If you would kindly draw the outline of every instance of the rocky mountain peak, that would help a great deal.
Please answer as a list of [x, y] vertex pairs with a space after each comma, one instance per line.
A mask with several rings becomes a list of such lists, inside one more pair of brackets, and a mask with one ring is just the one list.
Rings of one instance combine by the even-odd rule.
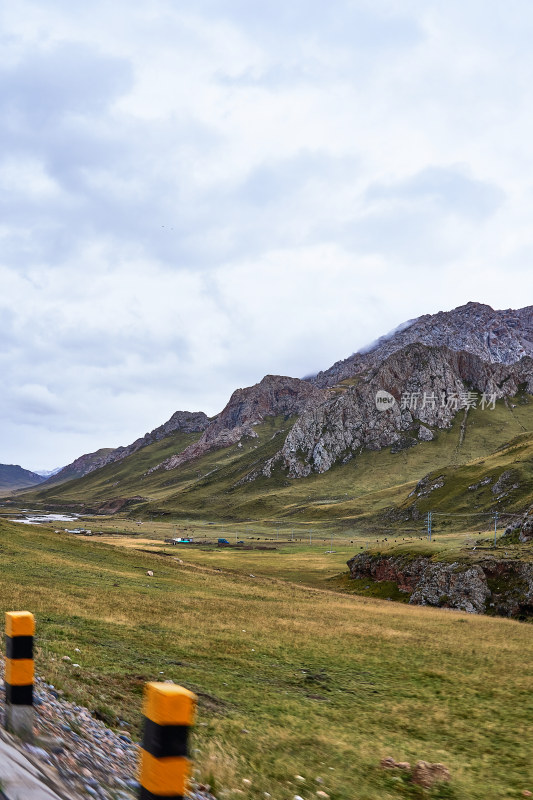
[[[262, 474], [269, 475], [273, 464], [281, 463], [291, 477], [305, 477], [313, 472], [325, 472], [338, 461], [346, 461], [356, 456], [361, 449], [377, 450], [391, 446], [395, 452], [433, 438], [435, 429], [449, 428], [457, 413], [468, 408], [469, 399], [488, 404], [504, 397], [512, 397], [523, 385], [528, 393], [533, 393], [533, 359], [526, 357], [511, 365], [491, 363], [470, 352], [450, 350], [447, 346], [433, 347], [415, 342], [392, 354], [381, 363], [370, 366], [360, 376], [356, 384], [329, 393], [327, 401], [304, 410], [289, 433], [281, 450], [265, 467]], [[378, 392], [389, 392], [396, 400], [385, 411], [378, 408], [376, 400]]]
[[511, 364], [528, 355], [533, 357], [533, 305], [520, 309], [494, 310], [488, 305], [471, 301], [453, 310], [420, 317], [402, 324], [390, 334], [379, 339], [376, 343], [344, 360], [337, 362], [330, 368], [311, 379], [314, 384], [321, 387], [333, 386], [342, 381], [354, 377], [368, 368], [384, 361], [389, 355], [415, 342], [431, 346], [445, 346], [452, 350], [470, 352], [491, 363]]
[[129, 445], [116, 448], [104, 448], [92, 453], [84, 454], [42, 483], [43, 486], [50, 486], [84, 476], [111, 463], [120, 461], [144, 447], [178, 432], [187, 433], [201, 432], [206, 429], [210, 421], [206, 414], [201, 412], [176, 411], [167, 422], [139, 438]]
[[173, 456], [155, 468], [173, 469], [190, 460], [196, 458], [213, 449], [234, 444], [244, 436], [253, 437], [257, 436], [252, 426], [258, 425], [266, 416], [284, 415], [288, 417], [302, 413], [308, 405], [317, 404], [325, 399], [324, 392], [309, 382], [285, 376], [267, 375], [258, 383], [252, 386], [235, 390], [226, 406], [208, 426], [199, 441], [191, 445], [182, 452]]

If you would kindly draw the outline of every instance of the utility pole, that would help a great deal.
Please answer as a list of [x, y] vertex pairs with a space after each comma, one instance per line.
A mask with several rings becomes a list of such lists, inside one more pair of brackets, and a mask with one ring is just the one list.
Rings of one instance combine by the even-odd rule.
[[494, 547], [496, 547], [497, 541], [497, 526], [498, 516], [498, 512], [494, 512]]

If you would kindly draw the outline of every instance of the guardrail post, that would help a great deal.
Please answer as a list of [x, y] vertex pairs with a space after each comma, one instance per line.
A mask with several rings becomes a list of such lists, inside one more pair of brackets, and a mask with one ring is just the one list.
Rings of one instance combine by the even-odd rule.
[[34, 664], [33, 655], [33, 639], [35, 631], [35, 619], [32, 613], [25, 611], [18, 612], [6, 612], [5, 640], [6, 644], [5, 683], [5, 697], [6, 701], [5, 722], [6, 729], [23, 739], [30, 742], [33, 738], [33, 724], [34, 720], [33, 705]]
[[175, 684], [150, 682], [145, 685], [143, 709], [144, 721], [140, 760], [140, 800], [181, 800], [185, 797], [191, 766], [189, 758], [188, 743], [189, 733], [194, 722], [197, 702], [197, 695]]

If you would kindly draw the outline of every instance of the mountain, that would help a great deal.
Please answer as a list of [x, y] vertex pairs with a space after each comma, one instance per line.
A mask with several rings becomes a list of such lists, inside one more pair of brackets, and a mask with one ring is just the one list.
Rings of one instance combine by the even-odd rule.
[[43, 479], [40, 475], [25, 469], [18, 465], [10, 465], [0, 464], [0, 491], [7, 493], [19, 489], [31, 487], [41, 483]]
[[525, 356], [533, 357], [533, 305], [517, 310], [494, 310], [489, 305], [470, 302], [449, 312], [439, 312], [433, 315], [425, 315], [400, 325], [398, 329], [364, 350], [336, 363], [310, 380], [316, 385], [322, 387], [334, 386], [342, 381], [353, 377], [372, 366], [376, 366], [393, 353], [413, 343], [418, 343], [430, 346], [445, 346], [452, 350], [469, 352], [490, 363], [512, 364]]
[[153, 468], [153, 470], [163, 468], [168, 470], [177, 468], [182, 464], [213, 450], [239, 442], [243, 437], [254, 438], [258, 437], [253, 427], [261, 423], [265, 417], [283, 415], [287, 417], [302, 413], [306, 407], [320, 403], [325, 397], [324, 392], [302, 380], [288, 377], [267, 375], [257, 384], [251, 387], [236, 390], [223, 410], [205, 429], [201, 438], [181, 453], [175, 455]]
[[55, 485], [84, 476], [111, 463], [120, 461], [140, 449], [169, 436], [174, 433], [179, 432], [189, 433], [203, 431], [209, 425], [209, 418], [202, 412], [176, 411], [167, 422], [141, 437], [128, 446], [115, 448], [104, 448], [92, 453], [82, 455], [69, 465], [54, 473], [42, 485], [47, 487]]
[[[470, 409], [461, 403], [479, 403], [513, 397], [520, 389], [533, 395], [533, 360], [528, 356], [513, 364], [489, 363], [470, 353], [452, 351], [447, 347], [430, 347], [416, 343], [396, 351], [377, 366], [369, 367], [359, 375], [359, 382], [339, 392], [333, 392], [318, 406], [307, 408], [294, 425], [278, 455], [265, 468], [267, 475], [275, 463], [281, 463], [291, 477], [305, 477], [313, 471], [324, 472], [340, 460], [346, 461], [357, 456], [362, 449], [377, 450], [391, 446], [397, 451], [434, 438], [434, 429], [450, 428], [456, 415], [462, 411], [466, 415]], [[392, 404], [385, 412], [377, 407], [376, 398], [379, 391], [386, 391], [391, 397]]]
[[35, 473], [40, 476], [41, 476], [43, 480], [47, 479], [58, 473], [62, 468], [63, 467], [59, 467], [51, 470], [35, 470]]
[[[495, 311], [488, 306], [470, 303], [460, 308], [411, 321], [370, 348], [307, 380], [269, 375], [254, 386], [236, 390], [225, 407], [215, 418], [178, 412], [169, 422], [125, 448], [100, 452], [98, 458], [81, 465], [81, 478], [54, 488], [49, 480], [32, 495], [35, 500], [53, 504], [83, 503], [94, 510], [113, 499], [114, 508], [133, 501], [136, 513], [204, 514], [232, 518], [247, 518], [287, 516], [352, 520], [401, 505], [418, 482], [434, 469], [454, 469], [488, 456], [518, 436], [533, 433], [533, 306], [519, 310]], [[526, 497], [524, 485], [511, 499], [516, 509]]]

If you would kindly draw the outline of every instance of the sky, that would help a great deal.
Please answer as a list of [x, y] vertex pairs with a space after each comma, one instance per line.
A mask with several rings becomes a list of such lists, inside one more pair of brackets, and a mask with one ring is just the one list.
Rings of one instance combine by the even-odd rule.
[[177, 409], [218, 413], [236, 388], [251, 385], [268, 373], [303, 377], [330, 366], [406, 320], [476, 300], [500, 309], [531, 304], [533, 239], [533, 6], [525, 0], [284, 0], [85, 0], [19, 0], [0, 4], [0, 463], [16, 463], [30, 469], [53, 469], [99, 447], [125, 445], [165, 421]]

